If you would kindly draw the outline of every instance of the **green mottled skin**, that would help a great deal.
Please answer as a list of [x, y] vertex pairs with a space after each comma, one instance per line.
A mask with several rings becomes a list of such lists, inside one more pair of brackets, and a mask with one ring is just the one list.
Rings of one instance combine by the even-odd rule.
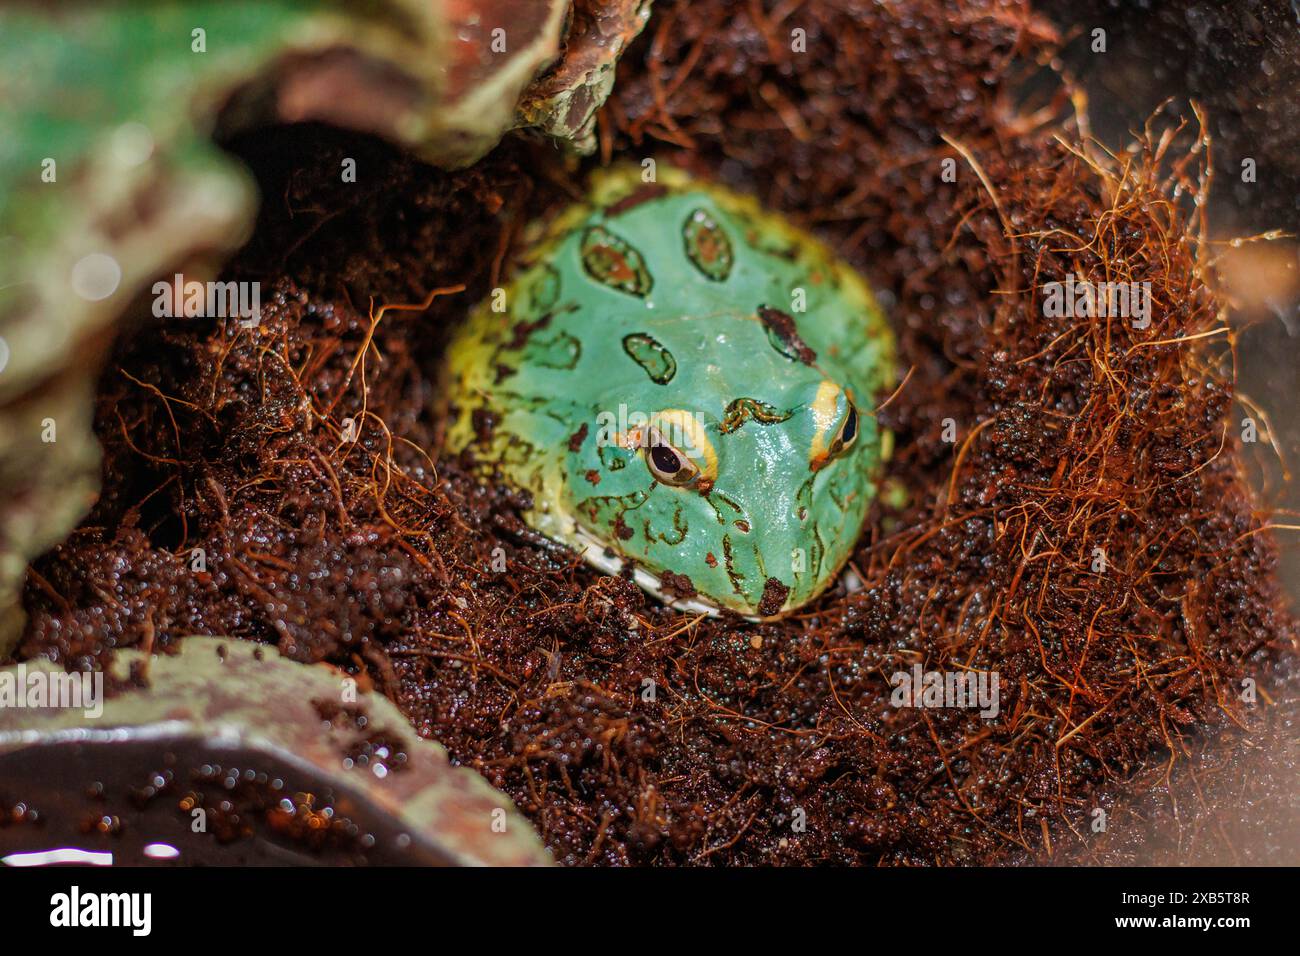
[[[449, 349], [449, 396], [456, 413], [448, 434], [450, 452], [474, 446], [475, 460], [533, 496], [529, 523], [609, 571], [630, 560], [642, 585], [684, 608], [728, 608], [750, 617], [776, 617], [803, 605], [831, 584], [856, 544], [890, 442], [878, 429], [870, 411], [894, 382], [893, 339], [865, 282], [817, 241], [748, 199], [661, 166], [656, 185], [643, 184], [639, 167], [599, 173], [587, 202], [573, 207], [532, 240], [500, 313], [484, 302]], [[621, 439], [655, 433], [616, 424], [620, 406], [651, 417], [685, 469], [664, 481], [652, 470], [651, 449]], [[704, 429], [670, 430], [688, 412]]]

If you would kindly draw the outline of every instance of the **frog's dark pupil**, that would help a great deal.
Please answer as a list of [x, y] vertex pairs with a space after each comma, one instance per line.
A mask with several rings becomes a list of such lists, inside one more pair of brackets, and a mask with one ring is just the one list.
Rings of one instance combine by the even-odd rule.
[[666, 476], [675, 476], [682, 467], [680, 459], [672, 449], [662, 445], [655, 445], [651, 451], [651, 459], [657, 470]]
[[850, 405], [841, 434], [843, 444], [847, 445], [853, 441], [856, 435], [858, 424], [856, 409]]

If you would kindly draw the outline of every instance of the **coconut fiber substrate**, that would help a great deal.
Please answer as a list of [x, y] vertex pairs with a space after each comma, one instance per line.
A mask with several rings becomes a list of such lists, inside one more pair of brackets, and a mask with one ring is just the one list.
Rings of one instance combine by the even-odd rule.
[[[599, 123], [599, 153], [582, 164], [518, 137], [462, 172], [437, 171], [378, 141], [311, 125], [267, 130], [227, 144], [257, 175], [263, 200], [258, 228], [225, 277], [263, 283], [262, 324], [144, 319], [124, 331], [98, 391], [97, 430], [104, 449], [103, 494], [81, 529], [33, 565], [24, 599], [30, 620], [17, 657], [48, 656], [77, 669], [126, 646], [161, 648], [192, 633], [271, 643], [296, 660], [331, 663], [392, 698], [417, 729], [512, 797], [562, 864], [925, 864], [1225, 860], [1270, 852], [1266, 822], [1287, 803], [1293, 773], [1262, 774], [1250, 758], [1294, 739], [1296, 628], [1274, 580], [1277, 544], [1245, 481], [1235, 420], [1233, 345], [1204, 233], [1207, 144], [1197, 128], [1157, 115], [1130, 151], [1109, 155], [1084, 137], [1083, 104], [1061, 76], [1026, 102], [1023, 82], [1061, 37], [1018, 0], [765, 3], [663, 0], [623, 62]], [[601, 575], [524, 525], [519, 497], [473, 479], [467, 461], [439, 459], [439, 367], [449, 333], [508, 273], [524, 223], [580, 196], [592, 166], [651, 157], [726, 182], [814, 230], [870, 278], [899, 337], [901, 388], [877, 413], [896, 446], [851, 564], [861, 588], [843, 582], [789, 619], [764, 624], [672, 612], [623, 578]], [[1044, 315], [1041, 286], [1067, 276], [1152, 283], [1152, 324]], [[1000, 712], [894, 705], [891, 675], [920, 670], [997, 672]], [[793, 52], [788, 21], [796, 6], [811, 48], [834, 55]], [[344, 156], [364, 171], [355, 184], [338, 180]], [[205, 549], [207, 571], [191, 571], [191, 549]], [[431, 290], [465, 285], [419, 309]]]

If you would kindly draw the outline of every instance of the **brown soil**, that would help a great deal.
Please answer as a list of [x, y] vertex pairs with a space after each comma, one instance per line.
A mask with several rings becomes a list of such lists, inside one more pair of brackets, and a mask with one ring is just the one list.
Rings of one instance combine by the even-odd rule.
[[[726, 180], [820, 231], [874, 281], [899, 332], [907, 383], [879, 415], [898, 437], [889, 479], [909, 491], [909, 506], [874, 511], [853, 562], [866, 587], [827, 595], [805, 613], [776, 625], [695, 619], [664, 610], [623, 579], [600, 576], [528, 530], [509, 491], [475, 485], [460, 462], [430, 460], [438, 435], [436, 373], [446, 333], [503, 274], [522, 223], [580, 193], [581, 175], [550, 150], [511, 140], [471, 171], [440, 173], [373, 141], [318, 128], [275, 129], [231, 144], [257, 173], [265, 196], [258, 232], [228, 274], [275, 291], [256, 332], [199, 321], [143, 324], [125, 336], [101, 384], [98, 426], [105, 449], [105, 493], [83, 529], [37, 564], [26, 594], [31, 620], [19, 656], [48, 654], [77, 667], [114, 648], [210, 632], [275, 643], [295, 658], [345, 665], [394, 698], [416, 727], [512, 796], [563, 863], [954, 863], [1141, 858], [1141, 841], [1088, 848], [1095, 806], [1159, 821], [1146, 795], [1222, 730], [1234, 741], [1293, 740], [1294, 701], [1272, 670], [1296, 651], [1297, 633], [1274, 584], [1275, 547], [1240, 476], [1232, 412], [1232, 354], [1189, 216], [1203, 154], [1186, 135], [1157, 150], [1163, 127], [1122, 165], [1100, 166], [1052, 137], [1076, 135], [1065, 95], [1016, 110], [1017, 68], [1056, 39], [1018, 0], [772, 4], [661, 0], [644, 36], [626, 57], [600, 127], [603, 158], [656, 156]], [[1070, 272], [1152, 282], [1153, 326], [1045, 317], [1031, 287]], [[971, 710], [891, 708], [890, 674], [912, 668], [997, 670], [1002, 712], [990, 722]], [[464, 283], [423, 310], [380, 311]], [[1267, 689], [1253, 706], [1239, 697], [1243, 676]], [[359, 183], [338, 182], [342, 157], [357, 158]], [[793, 27], [806, 29], [808, 54], [791, 52]], [[1191, 757], [1207, 776], [1234, 762]], [[202, 547], [207, 571], [191, 571], [191, 549]], [[344, 441], [345, 418], [360, 424], [359, 440]], [[956, 183], [943, 181], [943, 159], [955, 159]]]

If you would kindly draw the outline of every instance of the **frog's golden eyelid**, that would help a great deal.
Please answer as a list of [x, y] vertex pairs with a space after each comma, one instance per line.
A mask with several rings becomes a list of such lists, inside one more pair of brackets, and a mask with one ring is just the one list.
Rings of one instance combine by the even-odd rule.
[[838, 399], [843, 390], [834, 382], [824, 379], [819, 385], [815, 396], [810, 406], [814, 424], [814, 432], [810, 447], [809, 461], [812, 466], [817, 468], [826, 461], [830, 451], [830, 445], [842, 421], [842, 416], [838, 414]]

